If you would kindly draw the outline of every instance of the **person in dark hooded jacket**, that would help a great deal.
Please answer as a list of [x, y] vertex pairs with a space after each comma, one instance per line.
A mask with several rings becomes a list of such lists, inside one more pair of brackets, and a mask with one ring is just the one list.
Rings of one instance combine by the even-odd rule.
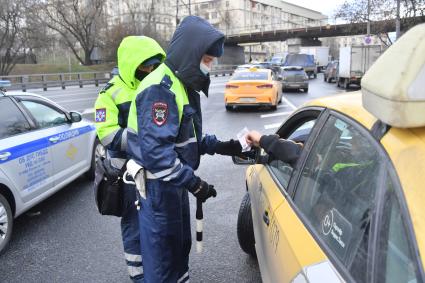
[[[143, 258], [145, 282], [185, 282], [189, 280], [188, 266], [191, 238], [188, 190], [199, 200], [205, 202], [208, 198], [217, 196], [215, 188], [194, 174], [200, 163], [200, 156], [204, 154], [242, 155], [240, 143], [233, 140], [221, 142], [213, 135], [203, 135], [200, 99], [199, 90], [207, 96], [210, 82], [209, 71], [215, 58], [223, 54], [224, 35], [203, 19], [195, 16], [189, 16], [184, 19], [176, 30], [168, 48], [165, 62], [143, 80], [137, 90], [138, 95], [134, 99], [130, 107], [128, 126], [128, 146], [127, 151], [131, 160], [133, 176], [140, 191], [139, 204], [140, 208], [139, 215], [141, 242]], [[146, 177], [146, 181], [139, 177], [141, 173]], [[134, 164], [139, 168], [134, 170]]]

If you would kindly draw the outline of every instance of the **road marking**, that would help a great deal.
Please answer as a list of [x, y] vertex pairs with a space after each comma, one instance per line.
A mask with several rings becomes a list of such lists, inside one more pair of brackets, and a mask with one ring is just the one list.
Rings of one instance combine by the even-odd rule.
[[82, 113], [83, 115], [86, 114], [90, 114], [94, 113], [94, 108], [87, 108], [89, 109], [85, 109]]
[[292, 108], [294, 110], [298, 108], [287, 99], [283, 96], [282, 95], [282, 100], [284, 100], [286, 104]]
[[264, 128], [267, 129], [274, 129], [280, 127], [280, 125], [283, 123], [276, 123], [272, 124], [264, 125]]
[[279, 116], [286, 116], [292, 113], [292, 111], [288, 111], [290, 112], [282, 112], [269, 114], [265, 114], [261, 115], [261, 118], [265, 118]]

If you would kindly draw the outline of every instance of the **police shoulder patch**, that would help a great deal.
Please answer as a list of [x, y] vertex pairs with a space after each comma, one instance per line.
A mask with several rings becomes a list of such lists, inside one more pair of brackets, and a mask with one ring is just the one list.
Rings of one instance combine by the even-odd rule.
[[95, 122], [105, 122], [106, 120], [106, 108], [99, 108], [101, 109], [96, 109], [95, 120]]
[[163, 102], [155, 102], [152, 107], [152, 115], [153, 121], [157, 126], [161, 126], [165, 124], [167, 120], [168, 114], [168, 104]]

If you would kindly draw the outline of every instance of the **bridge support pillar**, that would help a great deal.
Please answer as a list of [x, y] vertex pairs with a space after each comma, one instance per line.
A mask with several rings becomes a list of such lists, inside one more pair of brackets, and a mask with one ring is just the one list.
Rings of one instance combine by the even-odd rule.
[[242, 46], [232, 45], [226, 45], [225, 43], [224, 49], [224, 53], [222, 57], [218, 58], [218, 64], [225, 65], [237, 65], [244, 64], [245, 62], [244, 48]]
[[316, 38], [292, 38], [287, 40], [288, 50], [289, 53], [297, 53], [300, 51], [300, 47], [303, 46], [321, 46], [322, 44], [322, 42]]

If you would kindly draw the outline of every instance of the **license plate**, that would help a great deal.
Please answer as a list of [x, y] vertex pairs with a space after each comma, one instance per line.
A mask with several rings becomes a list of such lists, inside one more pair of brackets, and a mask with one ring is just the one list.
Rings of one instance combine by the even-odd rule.
[[240, 97], [239, 102], [246, 103], [252, 103], [256, 102], [256, 98], [241, 98]]

